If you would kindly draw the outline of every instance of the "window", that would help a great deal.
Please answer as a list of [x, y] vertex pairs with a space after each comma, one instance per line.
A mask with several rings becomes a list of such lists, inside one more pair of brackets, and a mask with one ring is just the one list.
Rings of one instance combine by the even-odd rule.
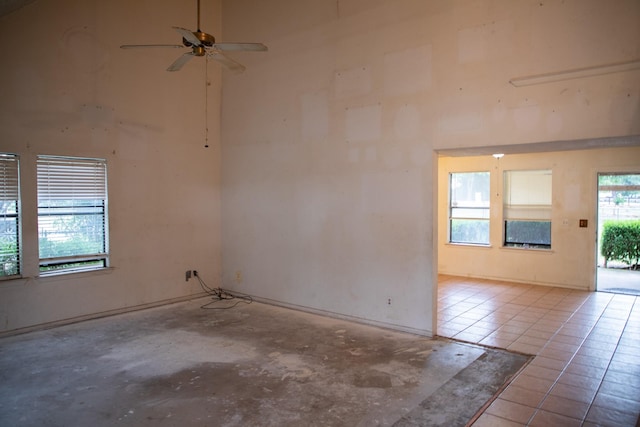
[[449, 213], [450, 237], [449, 242], [454, 243], [482, 244], [489, 245], [490, 177], [489, 172], [450, 173], [450, 206]]
[[552, 170], [530, 170], [528, 171], [504, 171], [504, 245], [513, 247], [536, 248], [551, 248], [551, 217], [552, 195]]
[[76, 271], [106, 267], [108, 262], [108, 242], [106, 164], [105, 160], [44, 156], [39, 156], [37, 162], [38, 220], [40, 272]]
[[19, 161], [17, 156], [12, 154], [4, 154], [0, 153], [0, 277], [8, 277], [20, 275], [20, 211], [19, 188]]

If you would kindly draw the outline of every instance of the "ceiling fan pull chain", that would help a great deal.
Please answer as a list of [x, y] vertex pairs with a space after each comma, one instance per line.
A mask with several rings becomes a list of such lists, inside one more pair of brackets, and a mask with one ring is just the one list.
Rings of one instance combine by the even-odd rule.
[[205, 143], [204, 147], [207, 148], [209, 147], [208, 142], [208, 87], [208, 61], [205, 61], [205, 116]]

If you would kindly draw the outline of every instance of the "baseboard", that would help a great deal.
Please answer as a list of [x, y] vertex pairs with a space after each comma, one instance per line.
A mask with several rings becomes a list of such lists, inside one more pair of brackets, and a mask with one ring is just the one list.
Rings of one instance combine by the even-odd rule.
[[100, 312], [49, 322], [22, 328], [14, 329], [0, 332], [0, 338], [8, 336], [18, 335], [36, 331], [44, 330], [66, 325], [105, 317], [157, 307], [201, 298], [208, 295], [204, 292], [200, 292], [195, 294], [148, 303]]

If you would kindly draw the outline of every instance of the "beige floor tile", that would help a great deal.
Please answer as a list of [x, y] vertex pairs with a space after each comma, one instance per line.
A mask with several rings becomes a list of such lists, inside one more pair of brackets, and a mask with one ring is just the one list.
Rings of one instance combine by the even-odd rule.
[[535, 409], [531, 407], [498, 398], [487, 408], [486, 413], [487, 413], [506, 419], [520, 423], [526, 424], [534, 413]]
[[590, 407], [589, 404], [557, 396], [550, 395], [545, 400], [541, 406], [541, 409], [554, 413], [575, 419], [582, 420], [584, 419]]
[[485, 413], [479, 417], [474, 426], [567, 425], [634, 425], [640, 412], [640, 297], [588, 292], [557, 288], [446, 276], [439, 286], [439, 334], [444, 331], [467, 341], [529, 354], [537, 355], [501, 394]]
[[547, 427], [551, 426], [556, 427], [581, 427], [581, 420], [575, 419], [551, 412], [540, 410], [534, 415], [534, 417], [528, 425], [534, 427]]
[[513, 385], [509, 385], [500, 395], [501, 399], [517, 403], [534, 408], [535, 408], [541, 403], [544, 398], [546, 394], [545, 392], [530, 390], [519, 387]]
[[473, 427], [518, 427], [526, 425], [501, 418], [496, 416], [485, 412], [473, 423]]

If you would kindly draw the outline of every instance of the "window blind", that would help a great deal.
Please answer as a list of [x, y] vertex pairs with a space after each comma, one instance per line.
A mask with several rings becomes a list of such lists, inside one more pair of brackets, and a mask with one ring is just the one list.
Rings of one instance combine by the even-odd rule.
[[504, 171], [504, 218], [515, 220], [551, 220], [552, 192], [552, 170], [519, 170], [517, 171]]
[[49, 200], [67, 200], [71, 199], [84, 200], [93, 200], [106, 199], [106, 164], [103, 160], [91, 159], [76, 159], [42, 156], [37, 159], [37, 173], [38, 201]]
[[12, 276], [20, 273], [20, 242], [19, 235], [20, 231], [19, 210], [19, 160], [17, 155], [0, 153], [0, 276]]
[[38, 212], [39, 249], [41, 271], [102, 267], [106, 266], [107, 252], [107, 195], [106, 164], [105, 160], [44, 156], [38, 156], [37, 163]]

